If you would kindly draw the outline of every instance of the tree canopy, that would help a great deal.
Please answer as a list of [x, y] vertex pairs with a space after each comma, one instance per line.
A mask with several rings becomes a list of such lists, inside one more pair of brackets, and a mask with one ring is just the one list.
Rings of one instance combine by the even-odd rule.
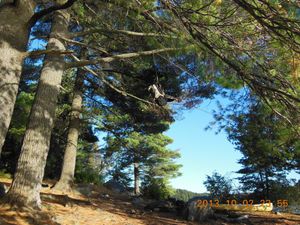
[[[238, 162], [243, 165], [241, 181], [246, 185], [255, 178], [260, 177], [264, 186], [265, 196], [270, 192], [270, 178], [284, 177], [286, 171], [299, 170], [299, 130], [300, 10], [299, 1], [255, 0], [205, 0], [201, 1], [189, 0], [184, 1], [108, 0], [93, 1], [73, 0], [42, 1], [32, 0], [0, 0], [0, 55], [4, 55], [0, 62], [0, 154], [3, 150], [1, 168], [14, 174], [13, 184], [3, 200], [13, 205], [40, 209], [41, 203], [39, 194], [43, 177], [60, 178], [56, 189], [70, 190], [75, 181], [104, 182], [105, 173], [129, 186], [134, 176], [136, 194], [141, 186], [143, 193], [155, 198], [166, 198], [172, 194], [169, 184], [170, 179], [180, 175], [180, 166], [175, 160], [180, 157], [179, 151], [170, 150], [168, 146], [173, 140], [163, 134], [175, 120], [177, 112], [199, 106], [204, 99], [211, 99], [217, 94], [234, 99], [234, 103], [214, 117], [221, 128], [225, 128], [229, 138], [244, 157]], [[216, 183], [223, 182], [226, 190], [231, 188], [217, 173], [206, 182], [212, 192]], [[106, 134], [103, 140], [97, 137], [101, 132]]]

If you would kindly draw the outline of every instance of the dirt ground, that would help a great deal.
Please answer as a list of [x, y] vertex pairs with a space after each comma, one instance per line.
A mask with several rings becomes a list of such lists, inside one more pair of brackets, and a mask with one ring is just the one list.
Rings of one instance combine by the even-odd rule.
[[[7, 206], [0, 206], [0, 225], [25, 225], [29, 224], [44, 225], [55, 225], [59, 224], [66, 225], [150, 225], [182, 225], [186, 224], [195, 225], [200, 223], [189, 222], [172, 213], [153, 212], [145, 211], [134, 206], [128, 197], [114, 193], [100, 186], [97, 190], [93, 190], [91, 196], [85, 196], [80, 193], [76, 192], [71, 195], [66, 196], [61, 193], [54, 193], [48, 188], [44, 188], [42, 192], [43, 208], [41, 212], [37, 213], [19, 212], [11, 209]], [[257, 213], [251, 212], [251, 214], [247, 213], [242, 213], [248, 215], [249, 219], [243, 221], [237, 224], [266, 225], [279, 225], [283, 224], [292, 225], [300, 225], [300, 215], [285, 214], [277, 215], [270, 213]], [[233, 223], [219, 219], [217, 220], [210, 220], [200, 224], [207, 225], [228, 225]], [[0, 182], [5, 183], [9, 186], [10, 180], [6, 179], [0, 179]]]

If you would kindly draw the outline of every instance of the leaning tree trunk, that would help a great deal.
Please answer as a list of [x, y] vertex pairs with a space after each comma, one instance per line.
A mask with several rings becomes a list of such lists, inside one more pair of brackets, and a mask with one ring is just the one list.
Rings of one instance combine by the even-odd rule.
[[70, 117], [70, 121], [67, 140], [67, 144], [64, 155], [63, 166], [59, 181], [56, 184], [53, 189], [55, 190], [62, 191], [67, 193], [72, 191], [72, 187], [74, 179], [76, 159], [78, 140], [80, 129], [80, 116], [82, 105], [82, 94], [83, 82], [84, 70], [78, 68], [78, 70], [75, 82], [74, 93], [71, 110]]
[[0, 156], [11, 119], [20, 81], [23, 60], [28, 42], [29, 32], [27, 21], [30, 19], [34, 12], [34, 5], [32, 0], [21, 0], [16, 6], [12, 5], [8, 5], [0, 7]]
[[139, 181], [140, 179], [139, 174], [140, 176], [139, 171], [139, 163], [135, 162], [134, 165], [134, 194], [136, 195], [140, 195], [140, 190]]
[[[62, 77], [64, 70], [64, 57], [61, 55], [47, 55], [41, 74], [34, 102], [32, 107], [19, 158], [17, 167], [12, 185], [6, 197], [6, 201], [13, 205], [17, 205], [21, 207], [34, 208], [41, 209], [40, 191], [47, 157], [49, 149], [50, 139], [52, 129], [55, 117], [55, 111], [57, 104], [57, 97], [59, 93]], [[51, 33], [47, 49], [51, 50], [64, 51], [65, 47], [63, 43], [55, 37], [60, 36], [64, 36], [68, 33], [69, 13], [65, 11], [58, 11], [54, 13]]]

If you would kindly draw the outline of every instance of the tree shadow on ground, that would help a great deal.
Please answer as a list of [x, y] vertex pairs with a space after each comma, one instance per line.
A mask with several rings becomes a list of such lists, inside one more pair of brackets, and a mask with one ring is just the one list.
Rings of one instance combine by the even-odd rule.
[[59, 223], [54, 222], [52, 219], [52, 215], [50, 215], [46, 213], [38, 211], [33, 211], [19, 210], [21, 209], [16, 210], [7, 205], [3, 204], [1, 205], [0, 206], [0, 224], [3, 225], [15, 225], [26, 224], [39, 225], [43, 224], [52, 225], [59, 225]]

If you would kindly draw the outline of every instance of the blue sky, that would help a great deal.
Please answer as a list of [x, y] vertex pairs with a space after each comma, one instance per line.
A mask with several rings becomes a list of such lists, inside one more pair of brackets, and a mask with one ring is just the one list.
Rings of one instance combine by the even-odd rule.
[[210, 175], [215, 171], [232, 178], [235, 176], [234, 172], [238, 170], [241, 166], [236, 161], [242, 156], [227, 139], [225, 132], [222, 132], [216, 135], [215, 133], [217, 129], [205, 131], [204, 129], [213, 119], [211, 111], [216, 108], [216, 100], [208, 100], [203, 102], [199, 108], [183, 112], [182, 118], [171, 125], [171, 127], [165, 134], [171, 137], [174, 141], [169, 147], [174, 150], [179, 149], [181, 153], [181, 158], [176, 161], [184, 166], [181, 169], [182, 176], [172, 180], [171, 183], [173, 187], [178, 188], [185, 189], [196, 192], [205, 192], [206, 190], [203, 185], [206, 175]]
[[[184, 189], [200, 193], [207, 191], [203, 184], [206, 175], [210, 175], [215, 171], [230, 178], [236, 178], [238, 175], [234, 173], [242, 167], [236, 162], [242, 156], [239, 152], [235, 150], [233, 145], [228, 140], [225, 132], [224, 131], [216, 135], [215, 133], [217, 129], [205, 131], [204, 129], [213, 119], [211, 111], [216, 108], [216, 100], [212, 100], [210, 101], [206, 101], [197, 109], [190, 111], [184, 111], [182, 120], [177, 120], [165, 134], [172, 138], [174, 141], [169, 147], [174, 150], [179, 149], [181, 153], [181, 158], [176, 161], [184, 166], [181, 169], [182, 176], [176, 178], [171, 181], [171, 185], [175, 188]], [[288, 177], [300, 179], [300, 175], [295, 173]], [[238, 185], [237, 181], [233, 184]]]

